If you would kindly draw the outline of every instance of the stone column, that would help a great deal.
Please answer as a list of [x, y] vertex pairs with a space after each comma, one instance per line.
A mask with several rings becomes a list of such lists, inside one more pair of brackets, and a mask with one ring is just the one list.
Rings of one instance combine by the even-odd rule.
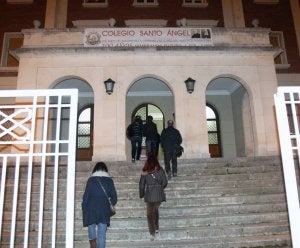
[[297, 0], [290, 0], [290, 2], [291, 10], [294, 22], [295, 31], [297, 40], [298, 47], [298, 51], [300, 54], [300, 10], [299, 1]]
[[67, 14], [68, 0], [48, 0], [47, 2], [46, 11], [45, 24], [45, 28], [51, 29], [52, 28], [66, 28]]
[[245, 27], [245, 23], [243, 9], [242, 0], [222, 0], [223, 12], [224, 20], [224, 24], [226, 28], [241, 28]]

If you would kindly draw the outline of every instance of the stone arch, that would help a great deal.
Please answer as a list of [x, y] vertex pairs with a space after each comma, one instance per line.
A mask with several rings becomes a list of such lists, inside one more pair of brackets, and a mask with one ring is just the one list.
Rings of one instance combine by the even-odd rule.
[[[88, 82], [83, 79], [79, 77], [73, 76], [66, 76], [56, 80], [51, 86], [54, 89], [63, 89], [74, 88], [78, 89], [78, 115], [77, 136], [81, 138], [77, 140], [77, 160], [92, 160], [93, 152], [93, 139], [94, 135], [93, 120], [94, 112], [93, 114], [94, 107], [93, 109], [94, 103], [94, 94], [93, 89]], [[90, 108], [90, 116], [88, 117], [86, 122], [78, 121], [83, 117], [79, 114], [86, 108]], [[86, 136], [84, 141], [83, 140], [81, 135], [78, 135], [82, 132], [89, 132]], [[88, 144], [83, 146], [82, 141]], [[86, 130], [82, 130], [82, 128], [86, 128]]]
[[[155, 75], [148, 74], [146, 75], [142, 75], [134, 79], [128, 87], [126, 95], [126, 127], [130, 124], [132, 117], [132, 113], [140, 106], [150, 104], [156, 106], [162, 113], [163, 119], [158, 121], [157, 125], [161, 127], [159, 131], [161, 131], [164, 126], [166, 119], [174, 119], [175, 114], [174, 111], [174, 103], [173, 94], [172, 90], [167, 82], [163, 79]], [[127, 158], [129, 157], [130, 151], [130, 144], [131, 143], [127, 142], [126, 149]]]
[[221, 127], [220, 125], [221, 134], [223, 157], [234, 157], [253, 156], [255, 151], [253, 120], [251, 98], [251, 92], [246, 82], [237, 76], [226, 74], [215, 76], [209, 83], [206, 88], [206, 101], [214, 105], [220, 114], [220, 119]]

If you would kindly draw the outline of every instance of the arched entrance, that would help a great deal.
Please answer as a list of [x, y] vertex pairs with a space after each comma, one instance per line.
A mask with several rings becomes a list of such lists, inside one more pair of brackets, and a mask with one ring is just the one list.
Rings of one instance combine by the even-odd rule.
[[76, 159], [80, 161], [87, 161], [92, 160], [93, 150], [93, 111], [94, 97], [93, 90], [89, 84], [85, 81], [78, 78], [74, 78], [70, 77], [62, 80], [57, 83], [53, 88], [60, 89], [77, 88], [79, 92], [78, 107], [78, 114], [77, 137], [77, 152]]
[[[164, 127], [165, 119], [164, 121], [164, 116], [161, 110], [156, 106], [152, 104], [147, 103], [139, 105], [134, 111], [133, 111], [131, 120], [133, 120], [135, 116], [140, 115], [144, 124], [146, 123], [146, 117], [150, 115], [153, 117], [153, 121], [157, 126], [157, 130], [160, 135]], [[147, 158], [146, 157], [146, 145], [145, 138], [143, 138], [142, 146], [142, 150], [141, 159]], [[160, 158], [162, 157], [162, 153], [160, 148], [158, 157]]]
[[[250, 156], [254, 154], [254, 144], [252, 122], [252, 118], [250, 108], [249, 96], [244, 86], [236, 79], [232, 76], [221, 76], [212, 80], [208, 85], [206, 91], [206, 102], [214, 107], [214, 111], [219, 114], [220, 132], [220, 148], [222, 152], [222, 157], [228, 158]], [[214, 156], [213, 152], [210, 156]]]
[[[139, 115], [145, 120], [147, 115], [152, 115], [155, 123], [157, 124], [158, 131], [159, 135], [164, 127], [165, 120], [173, 119], [174, 113], [174, 104], [173, 95], [171, 91], [167, 85], [161, 80], [156, 77], [152, 76], [144, 76], [134, 82], [129, 89], [127, 94], [126, 101], [126, 127], [130, 124], [134, 116]], [[130, 150], [131, 148], [129, 140], [126, 145], [126, 150], [127, 158], [130, 158]], [[160, 148], [159, 158], [162, 158], [162, 152]], [[142, 152], [143, 158], [141, 159], [145, 158], [145, 152]]]

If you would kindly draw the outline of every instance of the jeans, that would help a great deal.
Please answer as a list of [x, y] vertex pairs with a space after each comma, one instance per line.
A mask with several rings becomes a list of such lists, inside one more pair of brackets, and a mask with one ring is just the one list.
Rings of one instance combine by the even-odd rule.
[[[105, 248], [106, 246], [106, 236], [107, 224], [100, 223], [97, 225], [98, 224], [93, 224], [88, 226], [88, 236], [89, 240], [93, 240], [97, 239], [97, 248]], [[97, 227], [97, 232], [96, 230]]]
[[134, 159], [139, 160], [140, 158], [141, 153], [142, 137], [133, 137], [131, 138], [132, 154], [132, 159]]
[[155, 140], [148, 140], [147, 142], [146, 140], [147, 153], [151, 153], [150, 152], [155, 155], [156, 155], [156, 149], [157, 141]]
[[150, 235], [155, 235], [155, 231], [158, 230], [159, 230], [159, 210], [158, 210], [161, 204], [160, 202], [151, 203], [147, 202], [146, 204], [147, 208], [147, 218], [149, 231]]
[[172, 151], [165, 151], [164, 154], [164, 158], [165, 170], [167, 174], [171, 173], [171, 171], [170, 160], [172, 163], [172, 172], [173, 174], [177, 174], [177, 159], [176, 155], [174, 151], [170, 152]]

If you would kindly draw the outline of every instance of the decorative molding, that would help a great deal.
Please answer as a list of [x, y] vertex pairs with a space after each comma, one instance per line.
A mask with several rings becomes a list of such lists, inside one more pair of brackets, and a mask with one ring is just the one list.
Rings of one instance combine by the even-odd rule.
[[83, 7], [88, 8], [104, 8], [108, 7], [108, 2], [106, 1], [104, 2], [95, 2], [89, 3], [83, 2], [82, 5]]
[[167, 24], [168, 20], [160, 19], [128, 19], [130, 20], [125, 20], [125, 25], [128, 27], [165, 27]]
[[189, 19], [183, 18], [178, 20], [177, 21], [177, 26], [197, 27], [217, 27], [219, 21], [217, 20], [207, 20]]
[[79, 28], [83, 28], [88, 27], [92, 28], [93, 27], [112, 27], [114, 26], [116, 22], [114, 18], [109, 18], [111, 19], [103, 20], [76, 20], [72, 22], [74, 27]]
[[276, 70], [289, 69], [291, 65], [289, 64], [275, 64], [275, 66]]
[[127, 95], [129, 97], [138, 97], [155, 96], [159, 96], [157, 97], [166, 96], [172, 96], [172, 92], [170, 91], [129, 91]]

